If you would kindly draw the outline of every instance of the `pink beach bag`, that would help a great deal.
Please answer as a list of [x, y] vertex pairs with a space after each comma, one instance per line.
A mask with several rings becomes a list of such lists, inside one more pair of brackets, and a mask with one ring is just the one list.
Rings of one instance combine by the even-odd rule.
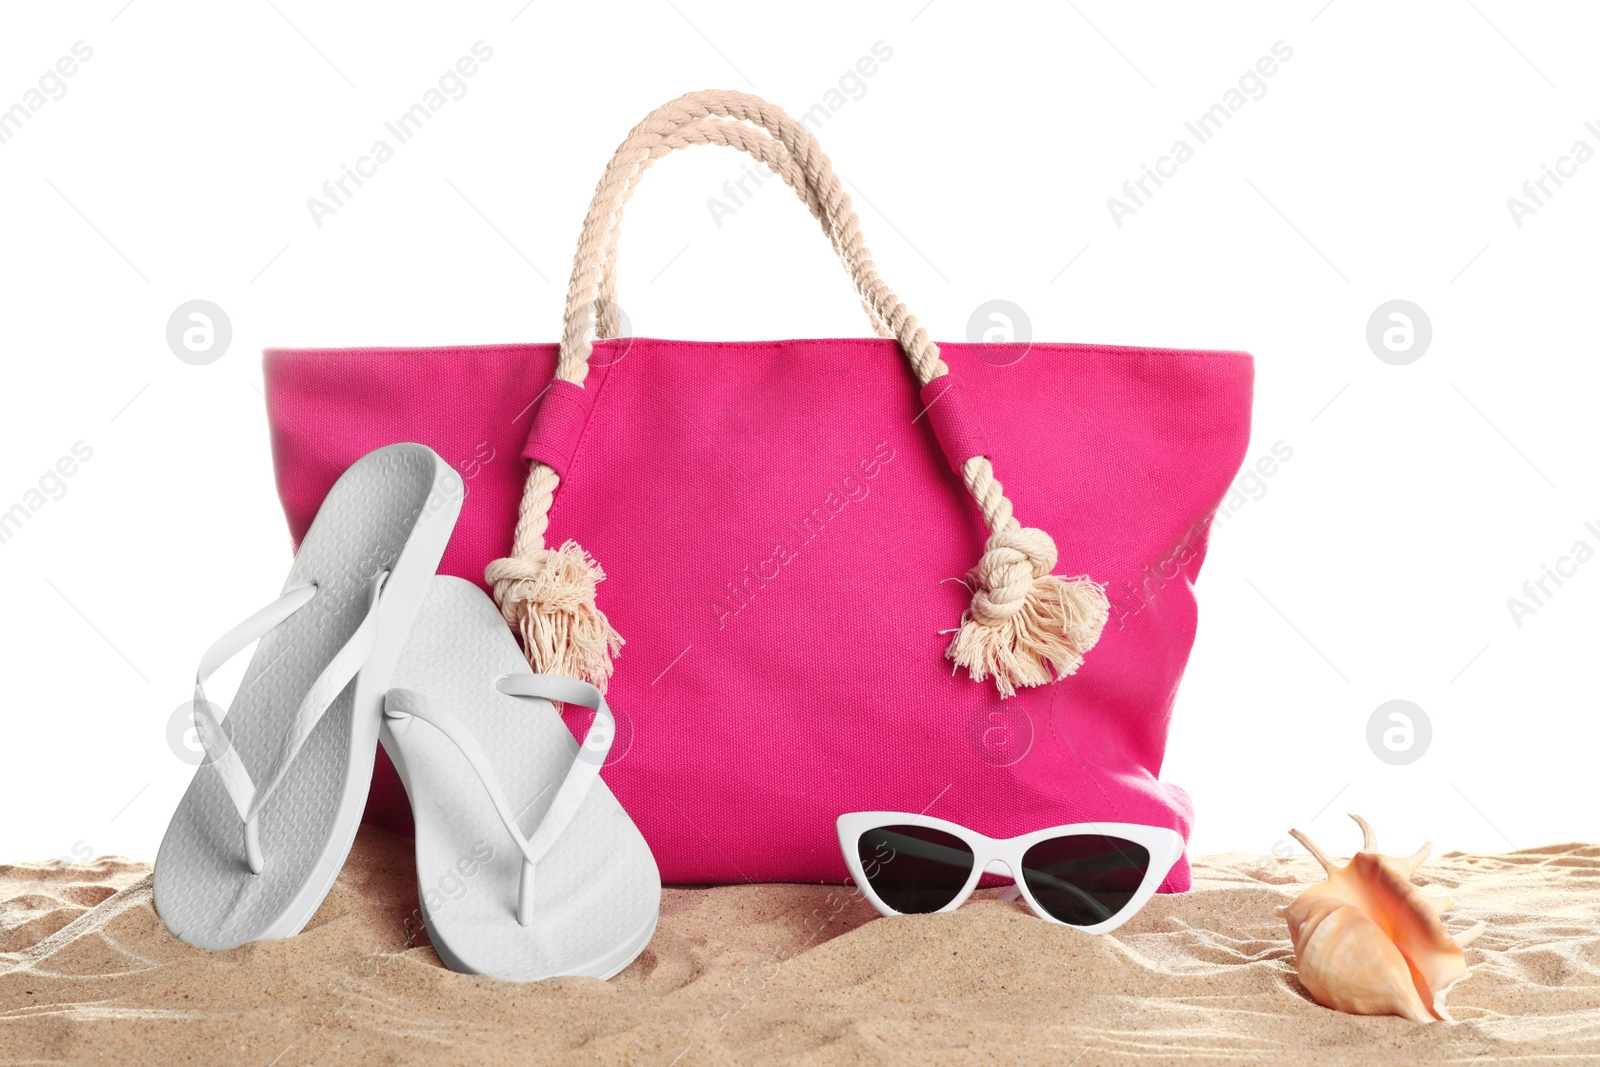
[[[877, 275], [849, 201], [812, 135], [776, 107], [742, 93], [691, 93], [653, 112], [622, 143], [600, 182], [581, 235], [560, 344], [268, 351], [264, 374], [279, 492], [297, 543], [341, 470], [371, 449], [403, 440], [429, 444], [459, 470], [466, 504], [440, 570], [483, 583], [521, 636], [535, 669], [606, 683], [619, 730], [603, 776], [650, 843], [666, 882], [844, 881], [834, 820], [848, 810], [923, 811], [998, 837], [1076, 821], [1127, 821], [1190, 831], [1190, 798], [1159, 775], [1178, 683], [1196, 631], [1193, 585], [1205, 554], [1209, 521], [1240, 465], [1248, 442], [1253, 366], [1245, 353], [1039, 343], [935, 345]], [[878, 338], [709, 343], [616, 336], [615, 269], [621, 209], [650, 164], [674, 149], [707, 142], [746, 150], [785, 179], [818, 220], [853, 279]], [[367, 818], [404, 831], [410, 816], [394, 769], [380, 757]], [[1180, 861], [1162, 888], [1186, 890], [1190, 869]], [[583, 730], [588, 712], [567, 708], [568, 725]]]

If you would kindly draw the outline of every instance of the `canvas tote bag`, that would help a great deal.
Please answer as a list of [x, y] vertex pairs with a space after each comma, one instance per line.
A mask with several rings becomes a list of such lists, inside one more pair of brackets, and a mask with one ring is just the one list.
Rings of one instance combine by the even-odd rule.
[[[477, 581], [494, 594], [537, 670], [584, 677], [607, 689], [619, 731], [603, 776], [648, 839], [668, 883], [845, 879], [833, 823], [846, 810], [923, 811], [998, 837], [1080, 820], [1132, 821], [1190, 831], [1190, 798], [1159, 775], [1178, 683], [1196, 631], [1193, 585], [1205, 554], [1209, 521], [1240, 465], [1248, 442], [1253, 368], [1245, 353], [1071, 344], [936, 344], [878, 276], [847, 196], [812, 135], [777, 107], [741, 92], [692, 92], [654, 111], [624, 139], [601, 179], [580, 236], [559, 344], [267, 351], [265, 376], [277, 485], [297, 543], [339, 472], [370, 449], [397, 441], [425, 442], [457, 467], [466, 501], [441, 571]], [[850, 275], [877, 337], [855, 340], [682, 341], [618, 336], [616, 269], [623, 207], [651, 164], [672, 150], [706, 143], [742, 149], [782, 176], [816, 218]], [[409, 816], [395, 772], [382, 758], [367, 810], [371, 820], [403, 829]], [[1163, 888], [1187, 889], [1190, 870], [1180, 862]], [[568, 725], [583, 730], [588, 712], [567, 708]]]

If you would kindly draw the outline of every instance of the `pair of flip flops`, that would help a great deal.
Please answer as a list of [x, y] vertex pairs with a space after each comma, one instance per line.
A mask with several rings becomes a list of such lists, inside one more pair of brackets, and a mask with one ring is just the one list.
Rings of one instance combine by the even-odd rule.
[[[459, 513], [463, 483], [439, 456], [423, 445], [400, 444], [377, 450], [354, 463], [331, 489], [299, 549], [281, 597], [229, 631], [201, 657], [193, 712], [206, 755], [167, 828], [154, 870], [155, 909], [176, 938], [213, 950], [300, 933], [330, 890], [356, 836], [380, 739], [400, 774], [413, 809], [421, 912], [437, 953], [454, 970], [518, 982], [560, 976], [611, 977], [638, 956], [654, 932], [660, 904], [660, 875], [646, 842], [599, 776], [613, 735], [613, 716], [595, 687], [569, 679], [532, 674], [498, 609], [476, 585], [435, 573]], [[225, 717], [204, 695], [209, 675], [255, 642], [256, 649]], [[551, 701], [596, 709], [580, 746]]]

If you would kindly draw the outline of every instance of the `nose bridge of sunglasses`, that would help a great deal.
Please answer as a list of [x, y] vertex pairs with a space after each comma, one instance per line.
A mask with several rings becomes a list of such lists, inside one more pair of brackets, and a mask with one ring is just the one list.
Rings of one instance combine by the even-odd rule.
[[983, 874], [988, 875], [995, 875], [1008, 876], [1015, 879], [1016, 875], [1007, 862], [1001, 859], [993, 859], [988, 862], [984, 868]]

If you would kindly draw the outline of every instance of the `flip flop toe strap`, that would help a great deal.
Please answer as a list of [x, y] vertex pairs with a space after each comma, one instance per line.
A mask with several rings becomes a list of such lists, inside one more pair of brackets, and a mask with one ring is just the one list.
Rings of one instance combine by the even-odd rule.
[[536, 864], [548, 853], [572, 821], [598, 776], [614, 737], [614, 718], [599, 691], [591, 685], [565, 678], [530, 674], [516, 674], [501, 678], [496, 687], [508, 695], [536, 697], [593, 708], [597, 713], [574, 760], [551, 803], [531, 835], [524, 835], [490, 760], [470, 730], [457, 716], [415, 689], [392, 689], [385, 696], [385, 715], [392, 720], [413, 717], [429, 724], [443, 734], [468, 762], [507, 831], [523, 856], [516, 913], [519, 926], [532, 924]]
[[366, 662], [376, 641], [379, 599], [388, 571], [374, 576], [367, 587], [367, 609], [360, 624], [308, 688], [297, 707], [264, 787], [258, 787], [230, 740], [205, 693], [204, 685], [218, 668], [311, 603], [320, 594], [317, 584], [294, 587], [238, 624], [216, 641], [202, 656], [196, 675], [193, 706], [197, 729], [209, 763], [220, 778], [243, 823], [245, 855], [251, 872], [260, 875], [266, 863], [259, 842], [258, 813], [271, 797], [321, 718]]

